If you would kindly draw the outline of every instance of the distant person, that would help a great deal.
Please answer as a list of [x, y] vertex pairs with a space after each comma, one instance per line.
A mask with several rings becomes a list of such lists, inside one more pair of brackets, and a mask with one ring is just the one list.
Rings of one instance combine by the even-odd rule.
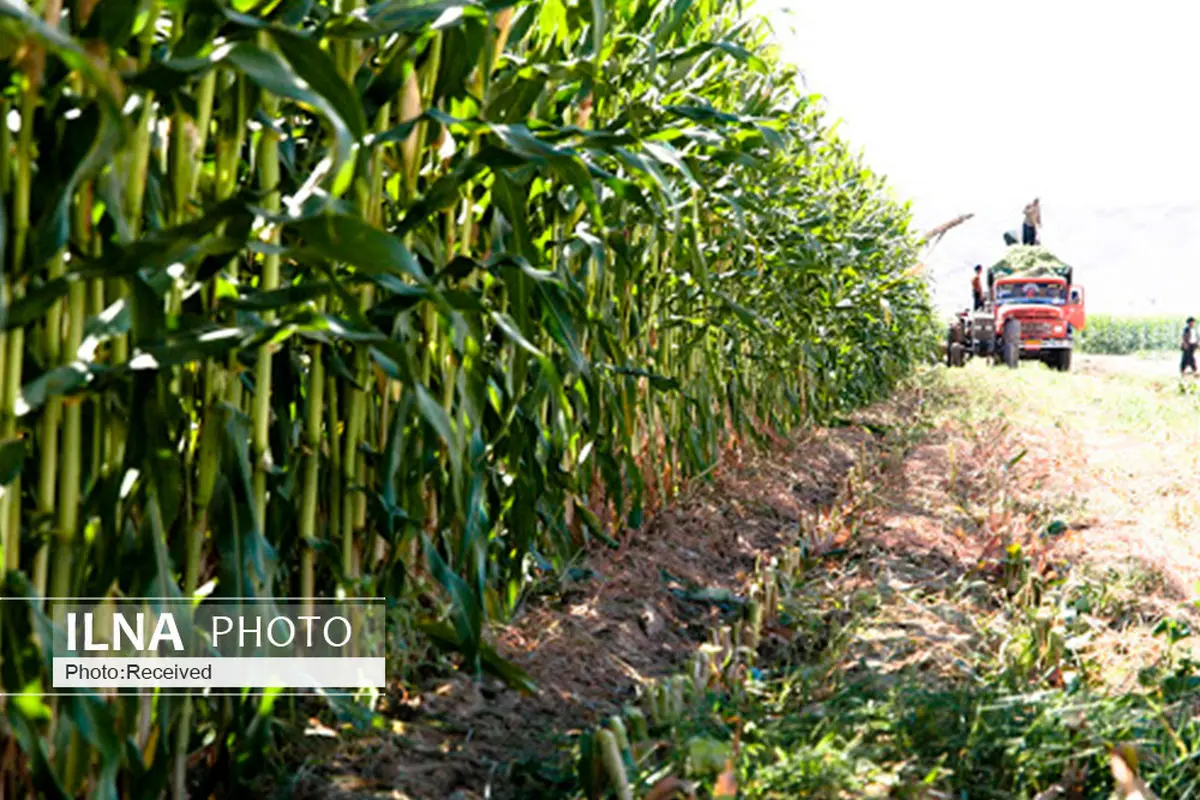
[[1022, 228], [1022, 243], [1025, 245], [1035, 245], [1039, 243], [1038, 236], [1041, 227], [1040, 198], [1036, 198], [1024, 208], [1024, 220]]
[[1200, 337], [1195, 328], [1195, 317], [1188, 317], [1182, 334], [1181, 343], [1182, 356], [1180, 370], [1182, 377], [1189, 368], [1193, 375], [1197, 375], [1197, 366], [1195, 354], [1197, 348], [1200, 344]]
[[981, 276], [982, 272], [981, 264], [974, 267], [974, 276], [972, 280], [972, 287], [974, 303], [974, 310], [981, 310], [984, 306], [984, 295]]

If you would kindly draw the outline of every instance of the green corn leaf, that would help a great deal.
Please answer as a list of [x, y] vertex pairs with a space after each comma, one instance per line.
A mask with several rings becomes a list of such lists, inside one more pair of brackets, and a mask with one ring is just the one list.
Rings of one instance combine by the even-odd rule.
[[422, 285], [428, 284], [428, 278], [401, 240], [369, 224], [357, 217], [343, 214], [330, 214], [297, 222], [291, 227], [304, 241], [304, 249], [296, 252], [297, 257], [321, 257], [349, 264], [371, 275], [386, 273], [410, 277]]
[[451, 600], [451, 616], [453, 620], [457, 646], [463, 653], [472, 669], [477, 669], [482, 641], [482, 622], [478, 600], [473, 594], [468, 584], [450, 569], [427, 535], [422, 534], [425, 557], [433, 576], [449, 593]]
[[449, 417], [445, 411], [424, 386], [418, 384], [414, 386], [417, 396], [417, 404], [421, 415], [446, 446], [446, 452], [456, 475], [462, 473], [461, 453], [458, 438], [455, 434]]
[[[361, 110], [356, 118], [353, 113], [354, 105], [345, 97], [338, 98], [337, 103], [311, 87], [293, 66], [276, 55], [251, 44], [243, 42], [219, 48], [204, 68], [227, 62], [267, 92], [311, 106], [321, 113], [334, 129], [336, 142], [335, 157], [331, 170], [334, 175], [350, 157], [355, 136], [351, 126], [362, 123]], [[317, 77], [319, 87], [336, 95], [340, 84], [333, 76]], [[287, 46], [298, 59], [305, 59], [312, 48], [296, 42], [294, 36]], [[322, 69], [321, 63], [306, 63], [304, 71], [309, 74]], [[354, 121], [344, 120], [338, 110], [339, 105], [349, 109]]]
[[82, 365], [74, 364], [68, 366], [58, 367], [48, 371], [23, 386], [19, 395], [17, 406], [17, 416], [23, 416], [43, 406], [50, 396], [66, 396], [83, 390], [92, 378], [92, 370]]
[[513, 319], [506, 314], [502, 314], [498, 312], [492, 312], [491, 317], [505, 334], [523, 349], [538, 358], [544, 358], [544, 354], [540, 350], [527, 340], [521, 332]]
[[25, 443], [21, 440], [15, 439], [6, 441], [0, 445], [0, 486], [9, 486], [22, 471], [26, 452]]
[[[500, 679], [511, 688], [530, 693], [537, 692], [537, 686], [526, 672], [513, 662], [501, 657], [488, 642], [481, 642], [480, 651], [480, 660], [482, 669]], [[441, 647], [462, 653], [466, 648], [459, 636], [457, 630], [441, 622], [421, 622], [421, 630]]]
[[[68, 241], [71, 205], [75, 192], [81, 181], [98, 171], [110, 157], [111, 153], [120, 141], [121, 129], [117, 118], [105, 115], [98, 106], [93, 105], [83, 109], [78, 121], [71, 123], [71, 133], [66, 138], [68, 142], [75, 140], [91, 143], [85, 147], [73, 148], [79, 157], [65, 182], [60, 187], [56, 198], [50, 203], [47, 214], [38, 224], [35, 239], [37, 246], [33, 254], [34, 267], [38, 266], [63, 248]], [[70, 158], [70, 150], [59, 155]]]
[[271, 34], [276, 44], [298, 77], [329, 104], [336, 113], [337, 118], [343, 121], [354, 141], [361, 141], [367, 132], [367, 123], [362, 107], [353, 91], [340, 76], [335, 64], [326, 51], [321, 49], [314, 41], [282, 28], [271, 28]]
[[459, 25], [468, 20], [482, 20], [484, 11], [478, 4], [461, 0], [435, 0], [431, 2], [413, 3], [402, 0], [384, 0], [370, 6], [366, 14], [341, 16], [330, 21], [325, 30], [328, 35], [340, 38], [366, 38], [371, 39], [426, 30], [443, 30], [448, 27]]
[[221, 300], [223, 305], [238, 309], [259, 311], [270, 310], [280, 310], [295, 305], [304, 304], [328, 295], [332, 292], [332, 284], [328, 282], [307, 282], [265, 292], [257, 291], [249, 291], [238, 297]]
[[63, 33], [59, 28], [49, 25], [36, 15], [23, 0], [0, 0], [0, 18], [8, 18], [16, 21], [31, 34], [37, 38], [72, 70], [80, 72], [87, 80], [90, 86], [97, 91], [110, 119], [120, 119], [124, 100], [124, 93], [120, 79], [116, 72], [89, 56], [78, 41]]

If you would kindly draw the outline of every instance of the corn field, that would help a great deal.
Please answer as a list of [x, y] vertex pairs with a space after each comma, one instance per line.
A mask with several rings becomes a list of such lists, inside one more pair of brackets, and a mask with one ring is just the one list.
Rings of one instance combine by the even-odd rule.
[[1080, 347], [1082, 352], [1090, 353], [1122, 355], [1143, 352], [1178, 350], [1186, 317], [1157, 316], [1137, 317], [1106, 315], [1088, 315], [1086, 329], [1080, 333]]
[[755, 440], [881, 397], [937, 344], [925, 286], [916, 273], [908, 210], [824, 122], [819, 105], [769, 47], [763, 24], [716, 0], [544, 0], [537, 2], [302, 0], [0, 0], [0, 43], [5, 61], [0, 128], [0, 309], [0, 565], [7, 602], [0, 605], [0, 669], [7, 692], [0, 742], [2, 796], [185, 797], [242, 785], [261, 765], [287, 711], [270, 693], [230, 698], [79, 694], [48, 698], [48, 654], [37, 646], [45, 597], [388, 597], [399, 625], [459, 654], [463, 669], [521, 677], [487, 645], [487, 624], [511, 616], [531, 575], [562, 568], [579, 549], [636, 530], [689, 479], [711, 474], [730, 440]]

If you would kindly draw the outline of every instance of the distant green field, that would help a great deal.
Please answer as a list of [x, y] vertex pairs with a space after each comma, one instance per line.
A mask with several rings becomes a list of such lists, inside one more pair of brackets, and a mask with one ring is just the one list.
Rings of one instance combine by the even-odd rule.
[[1094, 314], [1087, 317], [1085, 330], [1079, 335], [1079, 350], [1085, 353], [1121, 355], [1147, 351], [1177, 350], [1185, 319], [1173, 316], [1119, 316], [1100, 314]]

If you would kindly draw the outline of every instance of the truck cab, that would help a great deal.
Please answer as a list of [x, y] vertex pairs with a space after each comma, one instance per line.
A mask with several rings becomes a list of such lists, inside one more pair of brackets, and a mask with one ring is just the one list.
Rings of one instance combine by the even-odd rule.
[[1086, 324], [1086, 317], [1084, 301], [1084, 287], [1079, 285], [1068, 286], [1068, 299], [1064, 309], [1068, 323], [1073, 331], [1082, 331]]
[[1022, 359], [1038, 359], [1059, 370], [1069, 371], [1075, 336], [1086, 324], [1083, 287], [1073, 283], [1073, 269], [1042, 248], [1034, 246], [1012, 246], [1002, 260], [988, 270], [984, 308], [961, 313], [948, 331], [947, 360], [953, 366], [960, 366], [966, 356], [986, 356], [1015, 368]]
[[997, 348], [1006, 362], [1011, 360], [1011, 354], [1004, 351], [1015, 348], [1017, 358], [1042, 360], [1050, 366], [1062, 370], [1069, 370], [1075, 334], [1083, 322], [1082, 287], [1072, 287], [1065, 278], [1056, 276], [1032, 277], [1015, 276], [995, 279], [991, 294], [994, 317], [994, 329], [998, 337]]

